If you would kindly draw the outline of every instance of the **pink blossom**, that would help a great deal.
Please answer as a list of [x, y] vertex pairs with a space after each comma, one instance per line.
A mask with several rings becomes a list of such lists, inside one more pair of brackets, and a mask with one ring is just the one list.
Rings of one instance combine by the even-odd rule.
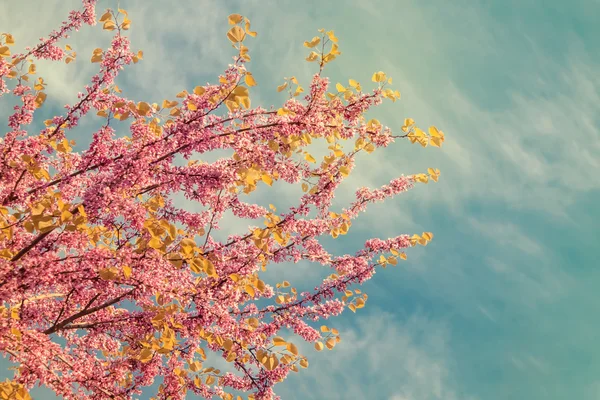
[[[395, 138], [387, 127], [368, 133], [363, 114], [382, 102], [381, 88], [352, 94], [349, 99], [328, 99], [329, 79], [315, 73], [304, 98], [290, 98], [280, 106], [286, 110], [233, 107], [247, 78], [243, 59], [238, 55], [215, 83], [179, 95], [177, 106], [166, 102], [165, 109], [122, 97], [113, 87], [120, 70], [138, 59], [122, 29], [114, 29], [110, 47], [102, 51], [97, 73], [60, 115], [49, 117], [43, 130], [28, 132], [44, 97], [23, 81], [8, 79], [14, 66], [0, 57], [0, 95], [11, 92], [19, 101], [8, 118], [9, 130], [0, 142], [0, 215], [0, 351], [20, 366], [14, 380], [28, 388], [40, 383], [66, 399], [131, 399], [162, 376], [161, 397], [183, 400], [189, 390], [203, 397], [226, 396], [228, 389], [254, 393], [257, 400], [278, 399], [273, 389], [302, 358], [286, 350], [293, 361], [287, 364], [272, 350], [273, 338], [289, 328], [304, 341], [315, 342], [324, 338], [312, 322], [337, 316], [349, 306], [347, 289], [374, 277], [377, 255], [412, 246], [408, 234], [388, 239], [370, 239], [353, 255], [334, 256], [324, 249], [321, 236], [345, 234], [353, 220], [372, 202], [386, 200], [413, 187], [415, 178], [402, 176], [377, 189], [357, 189], [355, 201], [340, 211], [331, 207], [337, 188], [355, 166], [355, 152], [336, 154], [330, 163], [311, 163], [293, 154], [306, 148], [306, 134], [316, 141], [337, 134], [340, 138], [369, 140], [375, 147], [387, 147]], [[29, 58], [63, 62], [69, 54], [57, 44], [85, 24], [96, 25], [95, 0], [82, 0], [83, 11], [72, 11], [60, 27], [23, 54], [12, 56], [16, 66], [26, 65]], [[284, 285], [261, 281], [263, 269], [281, 262], [314, 261], [332, 270], [313, 290], [299, 293]], [[281, 182], [311, 185], [292, 207], [277, 213], [247, 200], [246, 194]], [[72, 151], [71, 132], [90, 112], [103, 118], [101, 127], [89, 133], [90, 147], [79, 153]], [[219, 241], [214, 234], [227, 212], [241, 220], [256, 220], [250, 226]], [[208, 351], [229, 361], [238, 373], [208, 371], [198, 366]], [[193, 159], [218, 149], [234, 154], [209, 163]], [[258, 359], [259, 354], [279, 357], [277, 366]], [[183, 209], [174, 200], [179, 195], [196, 206]], [[116, 132], [128, 132], [127, 137], [116, 137]], [[189, 163], [175, 163], [180, 155]]]

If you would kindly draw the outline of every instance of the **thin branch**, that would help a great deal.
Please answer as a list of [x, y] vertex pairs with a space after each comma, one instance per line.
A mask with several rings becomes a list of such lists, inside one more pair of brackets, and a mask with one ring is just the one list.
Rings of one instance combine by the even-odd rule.
[[67, 325], [76, 320], [80, 318], [93, 313], [100, 310], [113, 305], [117, 303], [137, 289], [137, 286], [126, 292], [111, 300], [101, 304], [95, 307], [85, 309], [67, 318], [61, 322], [42, 332], [49, 335], [56, 332], [62, 329]]

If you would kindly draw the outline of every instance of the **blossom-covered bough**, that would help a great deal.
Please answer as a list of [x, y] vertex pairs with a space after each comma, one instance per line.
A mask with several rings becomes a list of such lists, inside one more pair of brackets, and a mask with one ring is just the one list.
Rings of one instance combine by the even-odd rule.
[[[160, 399], [183, 399], [189, 391], [207, 398], [233, 399], [240, 392], [256, 399], [274, 399], [273, 385], [309, 363], [296, 346], [277, 335], [286, 328], [318, 349], [333, 348], [340, 339], [338, 330], [313, 322], [364, 307], [367, 295], [350, 287], [370, 279], [378, 266], [395, 265], [408, 247], [429, 242], [432, 233], [370, 240], [355, 255], [333, 256], [320, 245], [319, 236], [347, 234], [353, 219], [370, 204], [404, 192], [418, 182], [437, 181], [440, 170], [428, 169], [428, 173], [398, 177], [379, 189], [358, 189], [355, 201], [336, 213], [330, 209], [335, 190], [353, 168], [356, 154], [387, 146], [399, 138], [440, 147], [445, 136], [433, 126], [426, 133], [407, 118], [398, 136], [374, 119], [366, 121], [363, 114], [385, 98], [395, 101], [400, 95], [383, 72], [373, 74], [374, 89], [368, 94], [351, 78], [348, 88], [338, 83], [333, 94], [328, 92], [329, 81], [321, 75], [325, 66], [340, 54], [334, 32], [320, 30], [320, 36], [304, 43], [310, 50], [307, 61], [320, 65], [305, 95], [296, 77], [289, 78], [278, 90], [289, 90], [289, 98], [279, 109], [250, 108], [250, 91], [257, 81], [245, 67], [250, 58], [244, 39], [253, 35], [248, 18], [230, 14], [228, 37], [238, 54], [216, 84], [196, 87], [158, 105], [124, 98], [114, 80], [121, 69], [142, 59], [142, 52], [132, 52], [125, 33], [131, 23], [125, 10], [106, 11], [98, 20], [113, 36], [110, 49], [95, 49], [90, 60], [100, 68], [75, 104], [65, 106], [66, 112], [45, 121], [45, 129], [34, 133], [26, 130], [46, 98], [44, 80], [36, 75], [35, 59], [72, 63], [78, 55], [68, 45], [60, 47], [58, 43], [85, 24], [96, 25], [95, 0], [83, 0], [83, 10], [72, 11], [62, 27], [23, 54], [11, 54], [16, 39], [4, 32], [0, 42], [0, 97], [13, 95], [20, 101], [8, 119], [9, 129], [0, 140], [0, 352], [18, 366], [13, 379], [0, 384], [0, 399], [29, 399], [28, 389], [39, 383], [66, 399], [132, 399], [159, 376], [163, 380], [156, 395]], [[310, 260], [331, 268], [331, 274], [312, 291], [299, 293], [287, 280], [272, 286], [260, 279], [269, 264]], [[279, 181], [301, 185], [304, 193], [295, 206], [283, 212], [242, 201], [245, 195], [260, 187]], [[227, 210], [238, 218], [264, 219], [264, 224], [220, 242], [210, 236]], [[75, 153], [68, 133], [90, 112], [104, 119], [86, 151]], [[327, 139], [329, 153], [319, 162], [305, 149], [313, 140]], [[173, 197], [177, 192], [207, 209], [194, 213], [174, 205]], [[226, 373], [205, 364], [209, 351], [222, 357], [234, 367]], [[218, 149], [230, 150], [233, 155], [207, 164], [194, 158]], [[129, 136], [115, 138], [115, 127], [129, 125]], [[190, 161], [184, 166], [175, 165], [176, 155]]]

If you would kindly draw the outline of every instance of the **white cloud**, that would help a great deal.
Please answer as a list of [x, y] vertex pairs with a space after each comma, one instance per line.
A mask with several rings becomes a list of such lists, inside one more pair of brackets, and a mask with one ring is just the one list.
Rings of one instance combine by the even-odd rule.
[[494, 240], [496, 244], [513, 249], [517, 248], [523, 252], [533, 255], [543, 256], [543, 251], [539, 242], [522, 233], [518, 226], [509, 222], [501, 222], [486, 220], [480, 220], [470, 216], [467, 221], [471, 227], [475, 229], [479, 233]]
[[322, 399], [325, 395], [328, 399], [387, 398], [394, 399], [427, 400], [442, 399], [446, 400], [465, 399], [456, 385], [457, 373], [453, 370], [454, 360], [450, 350], [451, 342], [450, 332], [444, 322], [432, 320], [421, 314], [415, 314], [403, 321], [399, 321], [392, 314], [372, 309], [371, 314], [359, 316], [352, 325], [345, 324], [341, 326], [337, 321], [331, 323], [340, 330], [342, 341], [330, 352], [309, 354], [302, 347], [300, 351], [307, 355], [311, 363], [308, 369], [300, 372], [301, 379], [291, 378], [289, 384], [277, 391], [284, 398]]

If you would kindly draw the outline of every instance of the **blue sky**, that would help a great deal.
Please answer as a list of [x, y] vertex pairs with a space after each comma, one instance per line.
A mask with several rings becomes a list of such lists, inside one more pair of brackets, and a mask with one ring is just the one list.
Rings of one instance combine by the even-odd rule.
[[[547, 0], [368, 1], [196, 1], [120, 0], [133, 22], [130, 36], [135, 49], [144, 50], [144, 61], [122, 73], [118, 82], [129, 98], [157, 102], [215, 78], [233, 55], [225, 37], [227, 15], [234, 12], [248, 16], [259, 36], [249, 42], [252, 61], [248, 66], [259, 83], [252, 93], [253, 105], [278, 105], [286, 98], [274, 88], [293, 74], [306, 86], [316, 67], [303, 61], [307, 52], [302, 43], [316, 35], [319, 28], [334, 29], [343, 54], [325, 71], [334, 83], [354, 78], [368, 88], [372, 72], [382, 70], [394, 78], [394, 87], [402, 92], [402, 101], [383, 105], [371, 114], [397, 131], [408, 116], [424, 126], [435, 125], [445, 132], [447, 141], [442, 149], [421, 148], [401, 141], [376, 155], [359, 159], [357, 169], [340, 190], [336, 205], [347, 204], [358, 186], [377, 187], [397, 175], [417, 173], [434, 166], [443, 172], [439, 184], [422, 185], [390, 202], [373, 206], [355, 222], [349, 235], [327, 245], [336, 254], [353, 253], [368, 238], [431, 231], [436, 235], [430, 246], [409, 251], [409, 259], [395, 269], [382, 270], [363, 288], [369, 295], [367, 306], [356, 314], [347, 313], [330, 323], [342, 332], [342, 343], [332, 352], [313, 354], [306, 350], [312, 365], [276, 388], [283, 399], [481, 400], [600, 399], [600, 351], [595, 341], [600, 332], [596, 311], [600, 309], [597, 243], [600, 236], [600, 180], [596, 175], [600, 165], [600, 2], [596, 0], [563, 1]], [[106, 45], [109, 36], [98, 27], [84, 29], [68, 41], [81, 57], [74, 66], [38, 64], [38, 72], [48, 83], [47, 113], [71, 101], [95, 70], [87, 60], [93, 48]], [[0, 4], [0, 27], [16, 36], [17, 46], [29, 45], [55, 27], [79, 1], [72, 0], [25, 1]], [[308, 287], [326, 273], [316, 265], [288, 265], [270, 273]], [[281, 206], [289, 204], [300, 191], [285, 187], [273, 192]], [[92, 123], [80, 127], [75, 138], [80, 146], [90, 141]], [[223, 221], [224, 232], [246, 228], [247, 222]], [[116, 1], [102, 0], [99, 8], [116, 7]], [[51, 399], [45, 391], [36, 391], [35, 399]], [[267, 195], [255, 199], [268, 204]], [[6, 105], [0, 111], [5, 121]]]

